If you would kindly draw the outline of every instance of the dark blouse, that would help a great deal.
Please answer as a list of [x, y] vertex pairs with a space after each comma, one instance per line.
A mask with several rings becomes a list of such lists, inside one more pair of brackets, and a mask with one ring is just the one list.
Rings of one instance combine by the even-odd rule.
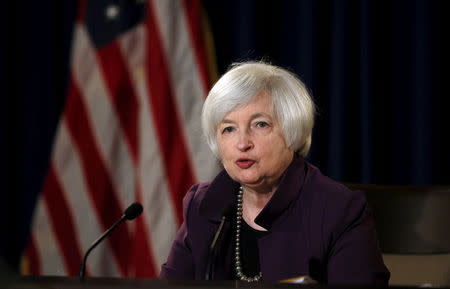
[[267, 235], [269, 231], [263, 231], [257, 230], [248, 225], [244, 220], [241, 229], [241, 246], [240, 250], [242, 267], [242, 269], [245, 276], [252, 277], [259, 274], [260, 270], [259, 252], [258, 243], [258, 239]]

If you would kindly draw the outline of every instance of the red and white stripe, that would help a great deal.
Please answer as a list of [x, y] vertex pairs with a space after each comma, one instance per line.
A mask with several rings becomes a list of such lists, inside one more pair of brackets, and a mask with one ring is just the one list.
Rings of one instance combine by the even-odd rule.
[[181, 221], [181, 200], [189, 186], [196, 182], [212, 178], [217, 170], [217, 164], [201, 137], [199, 116], [208, 87], [208, 78], [206, 72], [206, 57], [203, 53], [198, 19], [200, 8], [199, 1], [189, 0], [177, 1], [149, 0], [146, 21], [123, 34], [112, 43], [97, 49], [92, 44], [82, 21], [85, 1], [80, 1], [80, 15], [74, 29], [71, 78], [65, 109], [58, 128], [48, 173], [35, 211], [30, 242], [26, 253], [32, 274], [63, 275], [77, 275], [82, 256], [92, 242], [121, 216], [124, 209], [135, 200], [144, 205], [144, 214], [132, 222], [124, 224], [91, 254], [86, 273], [92, 276], [124, 276], [155, 277], [167, 256], [174, 235]]

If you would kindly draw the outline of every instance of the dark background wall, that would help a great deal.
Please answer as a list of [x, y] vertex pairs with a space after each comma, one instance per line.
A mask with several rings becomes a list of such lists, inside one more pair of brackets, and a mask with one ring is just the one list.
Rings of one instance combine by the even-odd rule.
[[[449, 184], [450, 160], [448, 133], [450, 129], [448, 118], [447, 67], [447, 47], [444, 42], [448, 36], [449, 21], [445, 14], [444, 1], [410, 0], [378, 1], [372, 0], [348, 1], [344, 0], [250, 1], [229, 0], [225, 1], [203, 1], [214, 34], [219, 72], [223, 73], [229, 64], [235, 61], [264, 59], [297, 73], [310, 89], [318, 107], [318, 112], [310, 160], [330, 176], [340, 181], [388, 184]], [[19, 254], [27, 234], [34, 203], [46, 171], [58, 118], [64, 103], [73, 23], [76, 11], [76, 0], [45, 0], [41, 1], [7, 1], [1, 4], [0, 21], [0, 148], [1, 216], [0, 257], [13, 267], [17, 267]]]
[[46, 173], [53, 139], [65, 98], [72, 29], [76, 12], [76, 0], [15, 1], [2, 1], [0, 12], [0, 102], [0, 192], [1, 199], [0, 220], [0, 265], [2, 261], [17, 269], [20, 254], [26, 239], [36, 198]]
[[327, 174], [341, 181], [389, 184], [449, 184], [448, 175], [450, 171], [447, 132], [450, 127], [447, 118], [447, 101], [444, 76], [446, 52], [443, 43], [448, 32], [443, 1], [371, 1], [367, 0], [355, 1], [336, 0], [332, 1], [313, 0], [293, 1], [236, 1], [205, 1], [216, 40], [219, 68], [222, 73], [231, 61], [263, 58], [296, 72], [310, 88], [318, 107], [317, 122], [310, 159]]

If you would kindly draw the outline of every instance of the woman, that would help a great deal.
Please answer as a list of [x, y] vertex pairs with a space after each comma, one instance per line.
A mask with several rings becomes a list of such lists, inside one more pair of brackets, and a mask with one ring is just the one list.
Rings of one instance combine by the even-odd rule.
[[302, 275], [308, 275], [319, 282], [349, 284], [355, 283], [387, 285], [389, 273], [383, 263], [372, 219], [363, 193], [351, 191], [321, 174], [319, 170], [304, 160], [310, 148], [314, 116], [314, 104], [303, 83], [295, 76], [282, 68], [259, 62], [250, 62], [236, 65], [219, 79], [210, 92], [204, 104], [202, 115], [202, 128], [212, 152], [221, 160], [224, 168], [212, 182], [198, 184], [191, 188], [184, 199], [184, 221], [177, 235], [167, 261], [162, 267], [161, 278], [176, 279], [203, 279], [208, 268], [209, 248], [225, 209], [231, 206], [236, 209], [230, 221], [226, 222], [220, 239], [217, 243], [217, 254], [214, 259], [214, 279], [235, 279], [249, 281], [277, 281]]

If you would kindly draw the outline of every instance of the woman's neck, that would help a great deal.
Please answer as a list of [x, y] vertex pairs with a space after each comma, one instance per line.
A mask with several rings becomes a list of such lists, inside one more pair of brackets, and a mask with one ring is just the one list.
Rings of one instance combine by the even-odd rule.
[[243, 217], [247, 224], [253, 228], [259, 230], [266, 231], [266, 229], [258, 225], [254, 221], [255, 219], [266, 205], [269, 201], [275, 192], [276, 191], [276, 187], [266, 191], [262, 192], [253, 190], [249, 188], [243, 187]]

